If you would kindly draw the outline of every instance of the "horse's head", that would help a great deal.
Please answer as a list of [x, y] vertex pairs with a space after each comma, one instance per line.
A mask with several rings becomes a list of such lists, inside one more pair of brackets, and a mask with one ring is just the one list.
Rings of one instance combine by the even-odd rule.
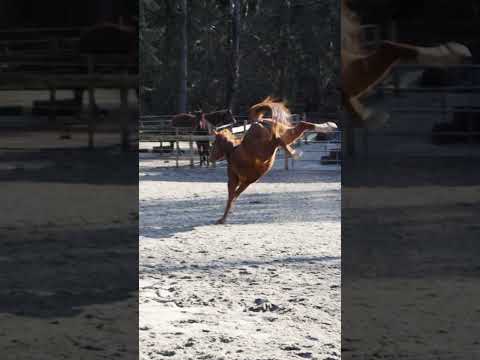
[[225, 111], [224, 116], [224, 122], [225, 124], [236, 123], [236, 119], [235, 119], [231, 110], [232, 109], [229, 109]]
[[215, 139], [211, 149], [209, 159], [212, 162], [221, 160], [231, 153], [235, 147], [236, 143], [234, 136], [228, 129], [220, 131], [214, 131]]
[[218, 126], [230, 124], [235, 123], [235, 119], [231, 111], [232, 110], [220, 110], [213, 112], [207, 113], [206, 112], [205, 117], [208, 122], [214, 126]]

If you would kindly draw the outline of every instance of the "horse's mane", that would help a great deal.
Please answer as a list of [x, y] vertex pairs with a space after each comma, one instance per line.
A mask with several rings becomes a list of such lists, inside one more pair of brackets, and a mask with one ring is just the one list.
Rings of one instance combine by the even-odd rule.
[[234, 134], [228, 129], [224, 129], [217, 132], [216, 131], [216, 136], [220, 137], [221, 138], [227, 142], [236, 145], [240, 142], [240, 140], [236, 138]]
[[215, 133], [215, 145], [222, 153], [223, 151], [223, 155], [227, 155], [232, 151], [233, 151], [236, 146], [241, 143], [241, 140], [237, 139], [232, 132], [228, 129], [224, 129]]
[[275, 100], [269, 96], [261, 102], [257, 104], [252, 106], [249, 110], [249, 122], [261, 121], [261, 120], [267, 111], [271, 111], [273, 121], [281, 124], [289, 126], [291, 125], [290, 120], [291, 113], [290, 112], [283, 101]]

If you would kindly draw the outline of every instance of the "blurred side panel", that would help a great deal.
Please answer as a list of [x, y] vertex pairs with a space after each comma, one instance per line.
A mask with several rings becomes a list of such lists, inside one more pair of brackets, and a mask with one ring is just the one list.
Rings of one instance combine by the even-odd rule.
[[[348, 19], [353, 27], [343, 27], [342, 37], [353, 29], [356, 47], [344, 42], [343, 53], [344, 126], [348, 135], [344, 139], [345, 158], [342, 175], [342, 359], [473, 359], [479, 356], [480, 313], [478, 303], [480, 285], [478, 261], [480, 253], [478, 217], [480, 206], [480, 102], [479, 1], [394, 1], [346, 1], [343, 17]], [[346, 68], [355, 56], [363, 64], [356, 63], [355, 71]]]
[[138, 355], [138, 194], [137, 117], [138, 111], [137, 12], [138, 3], [134, 1], [59, 1], [5, 0], [0, 3], [0, 194], [2, 200], [0, 224], [0, 321], [0, 347], [3, 359], [98, 359], [103, 358], [136, 359]]

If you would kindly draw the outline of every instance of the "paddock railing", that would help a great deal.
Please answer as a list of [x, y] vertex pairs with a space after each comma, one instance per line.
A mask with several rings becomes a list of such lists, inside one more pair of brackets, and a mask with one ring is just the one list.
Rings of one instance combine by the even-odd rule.
[[329, 134], [323, 139], [317, 140], [319, 133], [311, 131], [305, 132], [302, 138], [296, 143], [295, 147], [297, 151], [301, 151], [302, 155], [298, 159], [294, 159], [284, 152], [282, 152], [285, 162], [285, 169], [306, 168], [310, 164], [320, 164], [325, 166], [325, 169], [337, 170], [341, 168], [342, 157], [341, 146], [341, 141], [342, 137], [341, 130], [338, 130]]
[[[401, 84], [400, 79], [408, 73], [417, 72], [414, 82], [418, 82], [425, 71], [432, 68], [424, 65], [408, 65], [397, 65], [393, 70], [390, 84], [381, 86], [380, 93], [382, 98], [391, 100], [393, 105], [389, 107], [391, 129], [388, 127], [374, 131], [363, 129], [357, 133], [361, 139], [361, 144], [357, 147], [364, 156], [377, 156], [381, 154], [371, 150], [376, 140], [383, 137], [391, 139], [398, 138], [416, 138], [417, 143], [436, 145], [435, 140], [442, 144], [453, 144], [454, 142], [444, 142], [448, 137], [455, 138], [457, 143], [462, 143], [468, 146], [461, 149], [449, 148], [451, 154], [459, 156], [467, 151], [469, 156], [479, 156], [480, 152], [475, 151], [473, 146], [480, 138], [480, 64], [474, 64], [452, 65], [445, 68], [445, 78], [437, 80], [444, 83], [434, 86], [430, 84], [426, 86]], [[411, 121], [412, 117], [417, 120], [417, 126], [399, 126], [402, 121]], [[464, 126], [453, 125], [456, 117], [462, 117]], [[421, 152], [412, 149], [410, 156], [421, 156]], [[438, 130], [438, 126], [442, 124], [448, 125], [443, 129]], [[449, 153], [447, 148], [443, 151], [438, 150], [443, 154]], [[407, 146], [404, 151], [409, 151]]]
[[[140, 152], [153, 152], [158, 154], [159, 158], [168, 162], [172, 161], [175, 162], [175, 167], [180, 167], [183, 162], [193, 167], [199, 162], [195, 160], [199, 155], [195, 144], [200, 141], [214, 141], [214, 135], [196, 135], [193, 128], [174, 128], [172, 125], [172, 119], [174, 115], [148, 115], [150, 116], [140, 116], [139, 127]], [[337, 169], [341, 163], [341, 135], [339, 130], [333, 134], [330, 134], [323, 139], [318, 140], [319, 133], [315, 132], [306, 132], [302, 138], [295, 146], [304, 153], [304, 157], [297, 159], [290, 158], [287, 153], [281, 150], [281, 157], [283, 156], [285, 170], [298, 168], [306, 162], [312, 162], [323, 165], [334, 165]], [[236, 136], [240, 137], [248, 130], [250, 126], [247, 122], [247, 116], [240, 115], [235, 117], [237, 121], [234, 125], [230, 124], [226, 125]], [[291, 120], [293, 124], [305, 119], [305, 115], [293, 114]], [[158, 143], [160, 146], [155, 146], [150, 150], [143, 146], [142, 143]], [[215, 163], [210, 164], [207, 160], [207, 166], [211, 166], [216, 167]]]

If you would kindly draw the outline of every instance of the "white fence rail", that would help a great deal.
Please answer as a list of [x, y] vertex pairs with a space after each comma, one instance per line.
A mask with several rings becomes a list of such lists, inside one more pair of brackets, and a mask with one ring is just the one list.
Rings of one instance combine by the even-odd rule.
[[[177, 168], [182, 163], [188, 164], [192, 167], [197, 164], [196, 157], [199, 155], [195, 145], [197, 141], [214, 141], [214, 135], [197, 135], [193, 133], [192, 129], [173, 128], [171, 123], [172, 115], [160, 115], [158, 116], [142, 116], [140, 119], [139, 133], [140, 137], [140, 143], [159, 143], [160, 147], [153, 147], [153, 151], [166, 161], [174, 161]], [[307, 162], [325, 165], [335, 165], [339, 168], [341, 161], [341, 137], [338, 130], [333, 137], [330, 135], [328, 140], [314, 140], [319, 133], [313, 132], [306, 132], [303, 137], [296, 145], [304, 154], [300, 159], [294, 159], [288, 156], [285, 152], [281, 151], [284, 161], [284, 168], [287, 170], [301, 167], [300, 165]], [[235, 135], [240, 136], [251, 127], [246, 122], [246, 117], [236, 117], [238, 122], [241, 124], [243, 119], [243, 125], [234, 126], [228, 125], [230, 129]], [[301, 120], [302, 116], [294, 114], [292, 121], [294, 123]], [[147, 151], [144, 147], [139, 151]], [[211, 166], [216, 167], [215, 162]], [[207, 162], [207, 166], [211, 165]]]
[[[402, 120], [405, 116], [411, 118], [413, 114], [418, 114], [418, 118], [428, 119], [434, 124], [453, 124], [455, 116], [460, 113], [465, 114], [465, 126], [459, 128], [445, 129], [434, 131], [432, 126], [427, 131], [425, 126], [421, 126], [422, 131], [415, 128], [409, 129], [405, 127], [398, 130], [387, 128], [381, 131], [363, 131], [363, 147], [362, 151], [367, 157], [372, 155], [369, 151], [372, 139], [378, 137], [423, 138], [430, 144], [435, 136], [436, 139], [450, 137], [465, 138], [464, 142], [470, 145], [467, 152], [471, 155], [477, 153], [472, 146], [480, 135], [480, 116], [475, 115], [480, 113], [480, 64], [472, 64], [452, 65], [444, 68], [446, 75], [443, 85], [429, 86], [414, 85], [400, 88], [398, 80], [401, 73], [420, 71], [422, 72], [432, 68], [424, 65], [401, 64], [395, 67], [393, 71], [393, 85], [380, 87], [383, 94], [389, 93], [389, 99], [399, 99], [398, 103], [389, 107], [391, 127], [396, 128], [395, 123]], [[463, 154], [459, 148], [457, 152], [452, 150], [452, 154]], [[428, 104], [425, 100], [426, 96], [432, 98]], [[412, 153], [411, 156], [417, 156], [417, 153]], [[417, 96], [419, 100], [415, 100]]]

